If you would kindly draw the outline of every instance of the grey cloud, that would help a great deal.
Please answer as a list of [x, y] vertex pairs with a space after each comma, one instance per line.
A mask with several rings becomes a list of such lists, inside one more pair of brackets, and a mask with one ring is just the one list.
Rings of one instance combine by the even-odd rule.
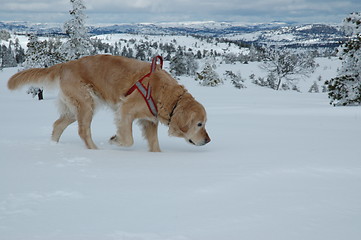
[[[123, 0], [119, 1], [109, 0], [84, 0], [87, 9], [88, 21], [91, 23], [119, 22], [146, 22], [169, 21], [186, 21], [205, 20], [228, 21], [261, 21], [288, 20], [308, 22], [321, 21], [326, 22], [330, 21], [335, 22], [339, 22], [351, 12], [361, 10], [361, 2], [357, 0], [245, 0], [154, 0]], [[25, 0], [1, 0], [0, 20], [15, 20], [40, 21], [44, 22], [49, 21], [55, 21], [64, 22], [68, 17], [68, 11], [70, 8], [70, 4], [69, 0], [37, 0], [33, 1]]]

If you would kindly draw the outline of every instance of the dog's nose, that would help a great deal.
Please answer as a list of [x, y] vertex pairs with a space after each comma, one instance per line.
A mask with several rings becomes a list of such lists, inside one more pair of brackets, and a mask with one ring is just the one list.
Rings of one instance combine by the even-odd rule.
[[205, 140], [205, 144], [209, 143], [211, 140], [209, 137], [206, 137]]

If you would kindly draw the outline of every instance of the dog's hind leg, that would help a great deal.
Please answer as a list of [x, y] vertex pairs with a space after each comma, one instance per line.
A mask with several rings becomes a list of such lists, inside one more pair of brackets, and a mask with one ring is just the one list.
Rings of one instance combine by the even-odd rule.
[[[53, 138], [56, 139], [57, 133], [59, 132], [68, 125], [74, 120], [74, 117], [78, 122], [78, 133], [80, 137], [84, 142], [87, 148], [92, 149], [97, 149], [97, 147], [94, 143], [91, 136], [91, 130], [90, 128], [95, 108], [95, 103], [93, 98], [88, 87], [84, 85], [79, 86], [81, 87], [72, 88], [68, 87], [64, 93], [66, 100], [66, 108], [71, 111], [67, 111], [73, 114], [69, 116], [62, 118], [56, 121], [54, 125], [57, 125], [57, 128], [54, 127], [54, 131], [55, 133]], [[76, 89], [76, 91], [73, 90]]]
[[77, 107], [77, 111], [78, 131], [79, 135], [89, 149], [97, 149], [97, 147], [92, 140], [90, 126], [91, 128], [91, 123], [93, 116], [94, 106], [93, 101], [88, 101], [90, 102], [84, 102], [80, 103]]
[[64, 102], [60, 100], [59, 103], [60, 115], [59, 119], [55, 121], [53, 125], [52, 140], [56, 142], [59, 142], [59, 140], [62, 134], [67, 127], [71, 124], [76, 121], [76, 116], [71, 112], [69, 108]]
[[65, 115], [61, 115], [59, 119], [55, 121], [53, 125], [52, 140], [56, 142], [59, 142], [59, 140], [62, 134], [67, 127], [71, 124], [76, 121], [75, 117], [73, 116]]
[[157, 131], [158, 133], [158, 122], [154, 123], [154, 122], [146, 120], [140, 120], [139, 123], [141, 125], [144, 138], [148, 141], [148, 145], [150, 153], [151, 152], [159, 152], [161, 151], [159, 145], [158, 136]]

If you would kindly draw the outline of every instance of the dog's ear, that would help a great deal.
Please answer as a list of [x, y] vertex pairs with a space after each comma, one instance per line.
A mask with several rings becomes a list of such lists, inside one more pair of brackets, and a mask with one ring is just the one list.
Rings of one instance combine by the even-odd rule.
[[183, 116], [183, 120], [182, 118], [178, 125], [180, 130], [181, 130], [181, 132], [185, 134], [190, 130], [192, 122], [193, 122], [194, 117], [195, 113], [193, 112], [189, 112], [191, 113], [185, 114]]
[[184, 110], [180, 108], [177, 108], [175, 113], [174, 114], [171, 122], [169, 126], [170, 127], [169, 131], [171, 135], [181, 137], [185, 137], [191, 126], [191, 123], [194, 116], [194, 113], [186, 111], [182, 111]]
[[190, 127], [184, 126], [179, 128], [182, 133], [186, 134], [188, 132], [189, 128]]

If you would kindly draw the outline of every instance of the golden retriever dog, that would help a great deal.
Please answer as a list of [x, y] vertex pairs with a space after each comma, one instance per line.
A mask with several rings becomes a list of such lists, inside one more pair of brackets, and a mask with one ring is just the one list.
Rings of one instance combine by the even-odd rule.
[[[89, 149], [96, 149], [97, 147], [92, 140], [90, 126], [96, 108], [99, 102], [105, 103], [114, 110], [117, 130], [116, 135], [110, 138], [110, 142], [126, 147], [133, 145], [132, 124], [135, 119], [139, 120], [144, 136], [148, 143], [150, 152], [160, 152], [157, 130], [159, 121], [169, 127], [169, 135], [183, 138], [187, 141], [197, 146], [205, 145], [211, 141], [204, 126], [207, 120], [205, 108], [181, 85], [157, 64], [145, 62], [118, 56], [104, 55], [98, 55], [84, 57], [80, 59], [60, 64], [47, 68], [35, 68], [22, 71], [12, 76], [8, 82], [8, 89], [13, 90], [25, 85], [43, 86], [52, 85], [59, 87], [59, 106], [60, 118], [53, 123], [52, 140], [58, 142], [63, 132], [71, 123], [78, 121], [78, 132], [80, 137]], [[142, 78], [141, 84], [147, 92], [142, 95], [140, 89], [130, 92], [130, 88], [137, 85]], [[154, 104], [153, 108], [147, 106]], [[155, 113], [151, 110], [157, 109]]]

